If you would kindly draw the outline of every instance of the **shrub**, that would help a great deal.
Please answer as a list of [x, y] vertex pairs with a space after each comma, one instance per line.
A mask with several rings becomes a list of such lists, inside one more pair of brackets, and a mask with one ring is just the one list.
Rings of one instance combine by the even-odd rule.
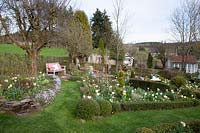
[[186, 79], [182, 76], [177, 76], [171, 79], [171, 84], [174, 85], [178, 88], [179, 88], [184, 85], [186, 84]]
[[122, 106], [122, 110], [127, 111], [131, 111], [148, 110], [157, 110], [172, 109], [181, 108], [192, 107], [200, 105], [200, 103], [194, 100], [192, 101], [184, 101], [168, 102], [144, 102], [140, 103], [130, 102], [122, 103], [121, 108]]
[[125, 75], [123, 71], [119, 71], [118, 76], [119, 87], [123, 87], [125, 84]]
[[111, 115], [112, 110], [112, 106], [110, 102], [106, 100], [98, 100], [97, 102], [99, 103], [100, 109], [100, 115], [104, 116], [108, 116]]
[[200, 99], [200, 90], [196, 90], [192, 93], [194, 93], [195, 98]]
[[88, 120], [88, 119], [92, 119], [95, 115], [99, 115], [100, 111], [100, 109], [99, 105], [95, 100], [89, 99], [83, 99], [79, 101], [76, 108], [76, 116], [80, 118]]
[[153, 130], [149, 128], [143, 127], [144, 128], [140, 128], [136, 129], [136, 133], [154, 133], [154, 131]]
[[135, 78], [135, 74], [134, 70], [131, 70], [131, 77], [129, 78]]
[[116, 113], [114, 112], [120, 112], [121, 110], [121, 104], [119, 103], [112, 103], [112, 112]]
[[161, 91], [165, 92], [168, 88], [169, 91], [170, 87], [168, 85], [160, 82], [149, 81], [134, 79], [130, 79], [130, 85], [135, 88], [141, 88], [145, 90], [149, 89], [148, 88], [153, 91], [157, 91], [158, 87]]
[[174, 123], [163, 123], [159, 125], [154, 126], [150, 128], [139, 128], [135, 131], [138, 133], [143, 133], [145, 131], [149, 131], [151, 133], [150, 131], [152, 131], [154, 133], [180, 133], [184, 132], [184, 133], [188, 132], [193, 133], [199, 133], [200, 131], [200, 120], [193, 120], [191, 121], [182, 122]]
[[157, 73], [157, 74], [167, 79], [170, 79], [179, 75], [184, 75], [183, 72], [172, 70], [162, 70]]

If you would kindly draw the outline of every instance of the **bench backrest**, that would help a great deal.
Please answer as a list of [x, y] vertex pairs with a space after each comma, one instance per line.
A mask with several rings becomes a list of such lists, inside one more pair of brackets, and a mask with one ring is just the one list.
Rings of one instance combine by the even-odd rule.
[[46, 63], [46, 70], [49, 72], [57, 71], [61, 71], [62, 70], [61, 65], [57, 62], [55, 63]]

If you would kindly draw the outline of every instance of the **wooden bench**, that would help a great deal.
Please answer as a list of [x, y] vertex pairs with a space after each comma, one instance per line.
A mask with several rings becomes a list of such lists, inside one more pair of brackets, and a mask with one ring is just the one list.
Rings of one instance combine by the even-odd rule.
[[51, 75], [55, 76], [56, 74], [56, 73], [60, 72], [64, 72], [65, 75], [66, 73], [66, 66], [62, 66], [57, 62], [53, 63], [46, 63], [46, 73], [47, 75]]

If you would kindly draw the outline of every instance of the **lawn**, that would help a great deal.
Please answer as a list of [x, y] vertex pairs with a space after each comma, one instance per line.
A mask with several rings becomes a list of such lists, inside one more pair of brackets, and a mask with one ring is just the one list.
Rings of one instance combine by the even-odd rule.
[[81, 95], [79, 89], [79, 84], [75, 82], [63, 82], [61, 90], [52, 104], [47, 106], [44, 110], [27, 116], [19, 117], [11, 116], [3, 114], [0, 114], [0, 132], [21, 132], [19, 133], [26, 132], [61, 132], [134, 132], [136, 128], [143, 127], [150, 127], [157, 124], [169, 122], [176, 122], [180, 121], [196, 119], [200, 119], [200, 107], [193, 108], [172, 110], [160, 111], [152, 111], [130, 112], [125, 112], [119, 113], [109, 117], [93, 121], [89, 121], [85, 123], [83, 123], [74, 116], [74, 112], [76, 105], [77, 101], [79, 100]]
[[[40, 54], [41, 56], [50, 57], [64, 57], [68, 56], [67, 50], [66, 50], [62, 48], [43, 48]], [[0, 53], [7, 53], [20, 54], [22, 55], [26, 53], [26, 52], [17, 46], [16, 45], [6, 44], [0, 44]]]

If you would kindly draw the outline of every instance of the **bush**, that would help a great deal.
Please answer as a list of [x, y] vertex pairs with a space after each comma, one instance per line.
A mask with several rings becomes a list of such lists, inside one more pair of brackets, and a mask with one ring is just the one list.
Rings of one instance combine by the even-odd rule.
[[95, 115], [99, 115], [100, 111], [100, 109], [99, 105], [95, 100], [89, 99], [81, 99], [78, 103], [76, 109], [76, 116], [80, 118], [88, 120], [88, 119], [92, 119]]
[[112, 103], [112, 112], [116, 113], [114, 112], [120, 112], [121, 110], [121, 104], [119, 103]]
[[174, 85], [178, 88], [179, 88], [184, 85], [186, 84], [186, 79], [182, 76], [177, 76], [171, 79], [171, 84]]
[[200, 99], [200, 90], [196, 90], [192, 93], [194, 93], [195, 98]]
[[157, 110], [174, 109], [179, 108], [194, 107], [200, 105], [200, 103], [198, 101], [194, 100], [192, 101], [184, 101], [168, 102], [145, 102], [139, 103], [131, 102], [123, 103], [121, 104], [122, 110], [127, 111], [132, 111], [149, 110]]
[[[173, 123], [163, 123], [159, 125], [154, 126], [150, 128], [144, 128], [146, 127], [136, 129], [136, 133], [146, 133], [144, 132], [149, 133], [180, 133], [184, 132], [184, 133], [188, 132], [193, 133], [199, 133], [200, 131], [200, 120], [194, 120], [190, 121], [183, 122]], [[185, 123], [185, 125], [182, 124]]]
[[157, 91], [158, 87], [162, 92], [164, 92], [168, 89], [169, 91], [170, 87], [168, 85], [160, 82], [149, 81], [134, 79], [130, 79], [130, 85], [135, 88], [141, 88], [145, 90], [147, 90], [147, 88], [148, 88], [153, 91]]
[[118, 77], [119, 87], [121, 87], [125, 86], [125, 75], [123, 71], [119, 71]]
[[112, 110], [112, 106], [110, 102], [106, 100], [99, 100], [97, 101], [100, 107], [100, 115], [104, 116], [108, 116], [111, 115]]
[[160, 76], [170, 80], [171, 79], [174, 77], [178, 76], [178, 75], [182, 76], [180, 75], [184, 75], [184, 73], [179, 71], [171, 70], [162, 70], [160, 71], [156, 74], [160, 75]]

